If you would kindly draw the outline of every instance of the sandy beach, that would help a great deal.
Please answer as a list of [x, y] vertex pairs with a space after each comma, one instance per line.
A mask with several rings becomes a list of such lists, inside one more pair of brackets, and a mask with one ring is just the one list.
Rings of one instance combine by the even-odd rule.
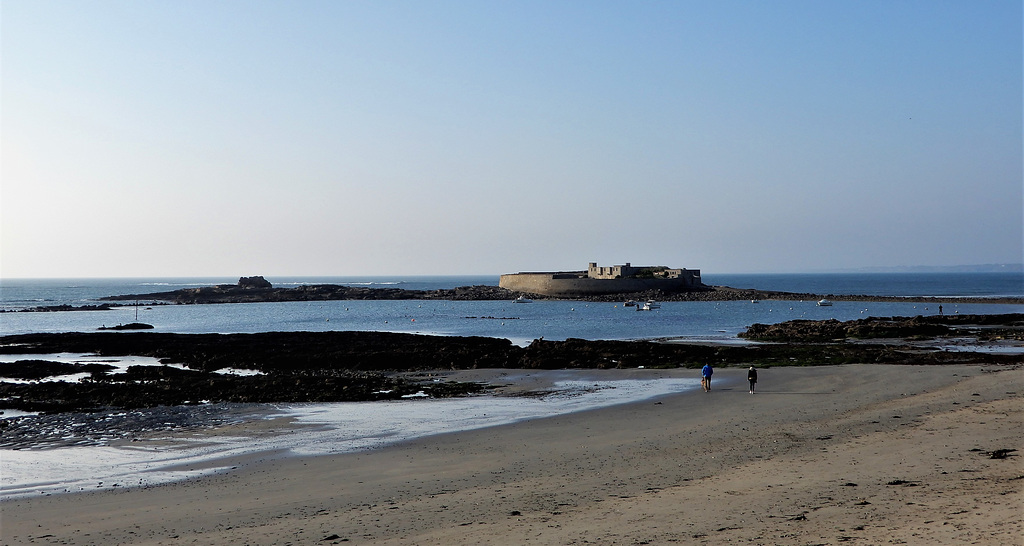
[[[504, 426], [429, 437], [375, 451], [310, 458], [260, 456], [237, 461], [230, 472], [167, 485], [11, 500], [0, 504], [3, 544], [18, 544], [668, 544], [1024, 544], [1024, 367], [850, 365], [760, 369], [757, 395], [748, 394], [745, 369], [718, 369], [712, 392], [686, 392], [647, 401]], [[696, 378], [699, 370], [609, 370], [616, 374], [660, 373]], [[464, 379], [495, 377], [500, 371], [462, 372]]]

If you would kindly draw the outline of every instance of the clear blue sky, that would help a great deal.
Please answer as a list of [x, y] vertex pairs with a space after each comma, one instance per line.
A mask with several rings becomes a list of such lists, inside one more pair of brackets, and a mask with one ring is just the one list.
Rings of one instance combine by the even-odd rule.
[[872, 266], [980, 264], [1022, 262], [1022, 3], [1018, 1], [642, 1], [89, 1], [5, 0], [0, 4], [2, 172], [0, 277], [495, 274], [528, 270], [579, 269], [591, 262], [700, 268], [707, 273], [794, 272]]

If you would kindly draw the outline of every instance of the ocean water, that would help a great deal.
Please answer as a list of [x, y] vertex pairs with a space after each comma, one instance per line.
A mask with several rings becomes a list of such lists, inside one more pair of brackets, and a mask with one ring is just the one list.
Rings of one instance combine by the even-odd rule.
[[[937, 314], [936, 305], [907, 302], [837, 302], [831, 307], [819, 307], [812, 301], [663, 302], [662, 308], [644, 313], [618, 303], [475, 301], [346, 301], [195, 305], [124, 305], [108, 311], [0, 312], [0, 332], [7, 334], [40, 332], [95, 331], [98, 327], [138, 321], [154, 324], [156, 332], [209, 333], [286, 331], [363, 330], [500, 337], [525, 345], [536, 339], [643, 339], [662, 338], [737, 343], [737, 334], [753, 323], [773, 323], [797, 318], [846, 320], [871, 316]], [[212, 461], [228, 456], [259, 452], [318, 454], [368, 449], [426, 435], [490, 426], [633, 401], [697, 388], [697, 378], [608, 380], [566, 370], [556, 379], [556, 393], [540, 398], [508, 399], [484, 396], [453, 400], [411, 400], [398, 402], [261, 406], [249, 418], [287, 417], [304, 426], [269, 437], [196, 437], [170, 433], [161, 442], [124, 444], [114, 434], [109, 440], [77, 442], [73, 422], [57, 448], [0, 449], [4, 470], [0, 475], [0, 499], [166, 482], [220, 470]], [[706, 284], [791, 292], [893, 296], [1024, 296], [1023, 274], [703, 275]], [[0, 279], [0, 308], [11, 311], [39, 306], [96, 304], [104, 296], [165, 291], [218, 284], [234, 284], [238, 279]], [[427, 290], [472, 285], [497, 285], [498, 275], [445, 277], [332, 277], [268, 278], [276, 286], [325, 283]], [[1024, 305], [992, 303], [946, 303], [945, 313], [1021, 313]], [[202, 471], [182, 471], [185, 463], [201, 463]], [[51, 355], [50, 359], [86, 359], [84, 355]], [[7, 354], [0, 363], [19, 358]]]
[[[800, 293], [895, 296], [966, 296], [979, 297], [1024, 296], [1024, 272], [1007, 272], [1003, 273], [915, 273], [741, 274], [725, 274], [703, 273], [705, 284]], [[5, 310], [62, 304], [75, 305], [90, 304], [105, 296], [157, 292], [224, 284], [235, 284], [238, 278], [191, 278], [0, 279], [0, 308]], [[477, 285], [498, 286], [499, 275], [471, 276], [372, 276], [268, 277], [275, 287], [290, 287], [312, 284], [335, 284], [376, 288], [399, 288], [413, 290], [429, 290]]]
[[[0, 329], [6, 334], [41, 332], [94, 331], [100, 327], [139, 321], [154, 325], [157, 332], [200, 333], [252, 333], [266, 331], [310, 331], [367, 330], [445, 335], [501, 337], [522, 345], [538, 338], [631, 339], [673, 338], [694, 339], [732, 339], [752, 323], [774, 323], [798, 318], [850, 320], [867, 316], [909, 316], [937, 313], [937, 305], [908, 302], [837, 302], [831, 307], [817, 307], [813, 301], [664, 302], [658, 311], [638, 312], [619, 303], [551, 301], [517, 304], [507, 301], [352, 301], [190, 305], [124, 305], [109, 311], [0, 313]], [[895, 296], [970, 296], [979, 297], [1024, 296], [1024, 274], [978, 274], [786, 275], [704, 275], [705, 283], [745, 288], [828, 294], [857, 294]], [[79, 306], [99, 303], [98, 299], [104, 296], [165, 291], [174, 289], [237, 282], [231, 279], [51, 279], [0, 281], [0, 308], [7, 310], [66, 304]], [[471, 285], [497, 285], [498, 276], [456, 277], [337, 277], [268, 279], [276, 286], [325, 283], [426, 290]], [[1024, 311], [1024, 306], [1016, 304], [963, 303], [943, 305], [946, 313], [1003, 313]]]
[[839, 273], [817, 274], [704, 274], [702, 279], [705, 284], [730, 286], [736, 288], [751, 288], [789, 292], [841, 295], [903, 296], [950, 296], [993, 297], [1024, 296], [1024, 272], [953, 273], [937, 272], [932, 273]]

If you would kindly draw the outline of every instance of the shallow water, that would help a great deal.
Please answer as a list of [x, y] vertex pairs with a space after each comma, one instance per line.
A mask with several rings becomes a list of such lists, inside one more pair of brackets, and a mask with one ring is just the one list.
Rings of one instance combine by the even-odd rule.
[[[4, 471], [0, 477], [0, 498], [7, 499], [25, 496], [157, 484], [229, 469], [232, 463], [225, 459], [266, 452], [275, 456], [332, 454], [370, 449], [429, 435], [475, 429], [638, 401], [698, 388], [698, 378], [666, 378], [610, 380], [594, 379], [594, 371], [528, 372], [548, 375], [555, 380], [552, 390], [541, 396], [520, 397], [486, 396], [453, 399], [323, 404], [263, 405], [211, 408], [210, 414], [184, 425], [228, 424], [263, 419], [287, 419], [291, 424], [275, 428], [275, 432], [233, 436], [169, 427], [165, 433], [125, 434], [126, 426], [114, 422], [111, 435], [95, 430], [91, 436], [74, 431], [96, 421], [95, 415], [65, 416], [55, 443], [22, 444], [19, 449], [3, 449]], [[148, 417], [153, 422], [172, 421], [176, 418], [157, 413]], [[18, 426], [26, 426], [39, 416], [16, 418]], [[502, 382], [515, 381], [517, 372], [511, 372]], [[123, 418], [131, 412], [117, 412], [113, 418]]]
[[[912, 316], [937, 313], [937, 306], [910, 302], [836, 302], [832, 307], [818, 307], [814, 301], [782, 301], [664, 302], [660, 309], [640, 312], [619, 303], [596, 303], [561, 301], [538, 301], [528, 304], [514, 304], [509, 301], [473, 301], [465, 302], [401, 300], [397, 301], [347, 301], [155, 306], [139, 310], [139, 321], [154, 325], [154, 332], [197, 333], [251, 333], [271, 331], [377, 331], [505, 338], [523, 346], [535, 339], [561, 340], [572, 337], [587, 339], [642, 339], [676, 337], [687, 338], [733, 338], [753, 323], [776, 323], [794, 319], [828, 319], [849, 320], [875, 316]], [[94, 331], [100, 327], [135, 321], [135, 308], [120, 308], [108, 311], [84, 311], [37, 313], [5, 313], [0, 316], [5, 334], [45, 332]], [[984, 314], [1024, 312], [1024, 304], [944, 304], [945, 313]]]

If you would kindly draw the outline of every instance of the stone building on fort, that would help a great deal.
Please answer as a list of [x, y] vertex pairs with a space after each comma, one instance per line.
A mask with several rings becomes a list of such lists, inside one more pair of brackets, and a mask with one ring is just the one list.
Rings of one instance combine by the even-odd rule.
[[649, 290], [662, 290], [668, 292], [677, 292], [698, 289], [704, 286], [701, 279], [699, 270], [687, 269], [673, 269], [663, 266], [633, 266], [629, 263], [607, 267], [601, 267], [595, 262], [591, 262], [586, 271], [546, 272], [526, 272], [500, 275], [499, 286], [514, 291], [540, 295], [558, 297], [577, 297], [582, 296], [641, 292]]

